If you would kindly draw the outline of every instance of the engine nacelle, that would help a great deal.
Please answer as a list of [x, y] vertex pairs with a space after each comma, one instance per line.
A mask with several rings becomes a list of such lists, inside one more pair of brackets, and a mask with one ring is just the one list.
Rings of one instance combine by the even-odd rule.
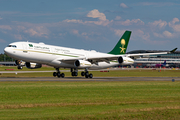
[[15, 64], [17, 65], [21, 65], [21, 60], [15, 60]]
[[26, 62], [25, 64], [27, 68], [32, 69], [41, 68], [42, 66], [42, 64], [34, 63]]
[[89, 61], [81, 60], [76, 60], [74, 63], [75, 67], [90, 67], [92, 65]]
[[25, 64], [25, 62], [21, 60], [15, 60], [15, 64], [16, 64], [18, 69], [22, 69]]
[[122, 58], [121, 55], [118, 59], [118, 63], [121, 64], [124, 62], [123, 56]]
[[118, 59], [119, 64], [126, 64], [124, 65], [129, 64], [133, 64], [134, 62], [134, 60], [128, 57], [121, 57], [121, 55]]

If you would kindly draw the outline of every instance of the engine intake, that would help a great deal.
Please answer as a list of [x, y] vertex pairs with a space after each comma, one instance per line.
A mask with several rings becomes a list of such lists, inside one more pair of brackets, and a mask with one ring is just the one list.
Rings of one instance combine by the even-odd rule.
[[25, 64], [27, 68], [32, 69], [41, 68], [42, 66], [42, 64], [34, 63], [26, 62]]
[[78, 67], [80, 66], [80, 61], [78, 60], [76, 60], [74, 64], [77, 68]]
[[18, 65], [22, 64], [21, 63], [21, 60], [15, 60], [15, 64]]
[[123, 63], [124, 60], [123, 57], [119, 57], [118, 60], [118, 61], [120, 64]]

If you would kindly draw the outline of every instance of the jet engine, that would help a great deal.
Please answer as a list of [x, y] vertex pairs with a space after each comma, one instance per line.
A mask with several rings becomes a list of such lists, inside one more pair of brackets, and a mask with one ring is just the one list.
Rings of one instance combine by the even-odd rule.
[[18, 69], [22, 69], [25, 64], [25, 62], [21, 60], [15, 60], [15, 64], [16, 64]]
[[42, 64], [34, 63], [26, 62], [25, 64], [27, 68], [32, 69], [41, 68], [42, 66]]
[[21, 60], [15, 60], [15, 64], [17, 65], [21, 65]]
[[120, 56], [118, 59], [118, 63], [120, 64], [123, 63], [124, 60], [123, 57]]
[[76, 60], [74, 63], [75, 67], [81, 67], [84, 68], [82, 67], [86, 68], [91, 66], [91, 63], [89, 61], [81, 60]]
[[128, 57], [121, 57], [121, 55], [118, 59], [119, 64], [133, 64], [134, 62], [134, 60]]

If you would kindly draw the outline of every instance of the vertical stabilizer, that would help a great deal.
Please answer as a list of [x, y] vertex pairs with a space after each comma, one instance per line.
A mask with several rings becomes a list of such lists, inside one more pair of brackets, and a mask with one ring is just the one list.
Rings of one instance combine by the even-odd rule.
[[125, 31], [123, 35], [118, 42], [112, 51], [111, 51], [107, 54], [115, 54], [113, 55], [125, 54], [126, 52], [129, 40], [130, 39], [131, 31]]
[[166, 65], [166, 59], [163, 64], [164, 65]]

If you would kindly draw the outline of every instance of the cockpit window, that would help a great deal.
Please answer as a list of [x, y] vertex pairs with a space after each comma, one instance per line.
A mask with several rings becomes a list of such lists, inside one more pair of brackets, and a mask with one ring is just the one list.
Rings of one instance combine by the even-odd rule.
[[16, 48], [18, 46], [14, 45], [8, 45], [8, 47], [12, 47]]

